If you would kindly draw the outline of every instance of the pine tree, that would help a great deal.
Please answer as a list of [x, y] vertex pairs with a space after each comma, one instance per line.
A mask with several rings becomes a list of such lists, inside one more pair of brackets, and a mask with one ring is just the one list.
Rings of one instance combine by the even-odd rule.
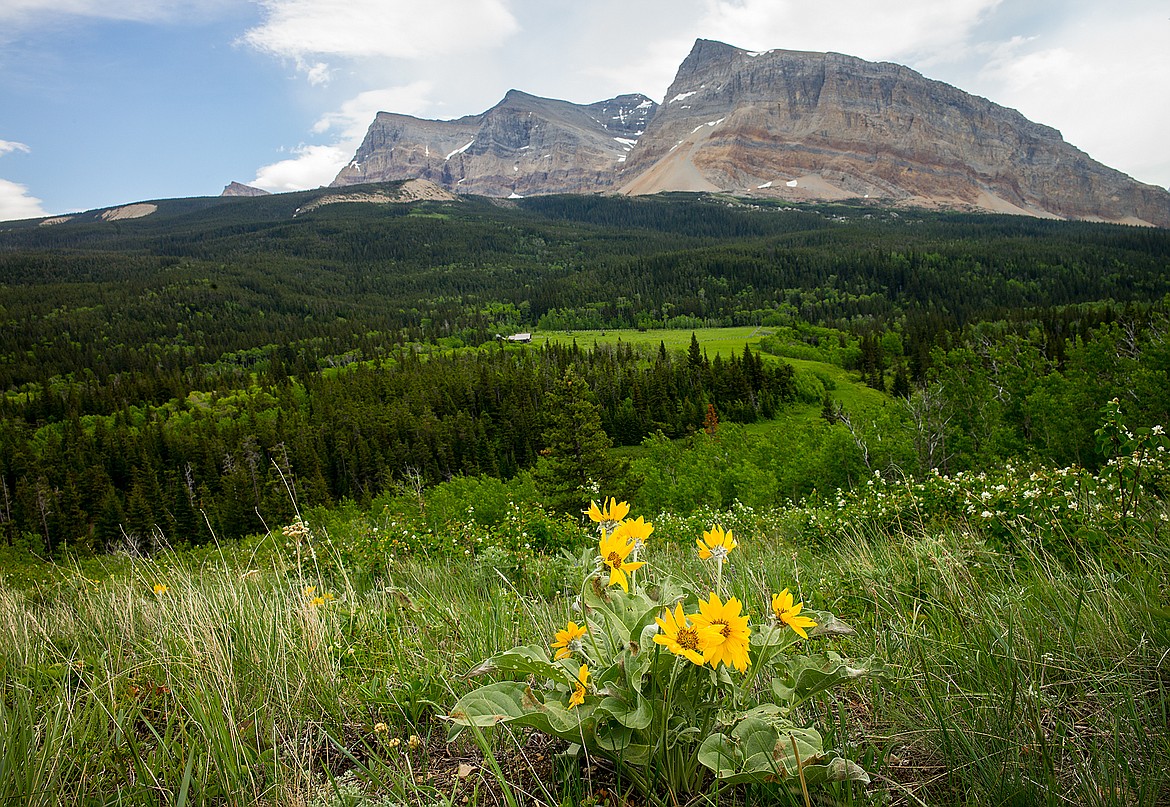
[[550, 508], [569, 513], [580, 512], [592, 498], [612, 493], [621, 471], [620, 464], [611, 455], [611, 441], [602, 429], [600, 408], [589, 399], [589, 387], [571, 364], [545, 397], [544, 404], [546, 426], [543, 433], [544, 447], [533, 474], [534, 480]]
[[690, 346], [688, 352], [688, 363], [692, 368], [701, 369], [704, 363], [704, 357], [701, 351], [700, 346], [695, 333], [693, 331]]

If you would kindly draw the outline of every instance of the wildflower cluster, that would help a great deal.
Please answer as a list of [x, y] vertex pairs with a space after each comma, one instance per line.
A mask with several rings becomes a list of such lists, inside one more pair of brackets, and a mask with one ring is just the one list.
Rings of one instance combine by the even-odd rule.
[[329, 592], [323, 592], [318, 595], [316, 586], [306, 586], [303, 590], [304, 596], [311, 606], [316, 607], [321, 607], [334, 600], [335, 596]]
[[827, 538], [872, 527], [906, 530], [958, 523], [970, 524], [1005, 549], [1012, 549], [1021, 538], [1030, 536], [1047, 545], [1094, 530], [1108, 530], [1142, 510], [1144, 501], [1156, 506], [1151, 516], [1165, 520], [1165, 511], [1142, 483], [1170, 470], [1170, 462], [1159, 461], [1161, 454], [1147, 453], [1136, 460], [1141, 476], [1118, 470], [1119, 465], [1134, 462], [1131, 455], [1112, 460], [1099, 475], [1081, 468], [1020, 467], [1009, 463], [996, 471], [945, 475], [933, 472], [920, 480], [889, 481], [878, 474], [851, 492], [840, 491], [819, 501], [809, 501], [790, 513], [801, 521], [793, 528], [812, 538]]
[[674, 797], [694, 793], [712, 777], [730, 782], [816, 782], [868, 779], [863, 769], [824, 748], [819, 733], [798, 720], [794, 710], [812, 694], [855, 677], [880, 673], [875, 663], [847, 662], [832, 652], [804, 655], [793, 652], [798, 643], [818, 634], [807, 632], [826, 622], [847, 631], [831, 614], [808, 614], [787, 588], [771, 595], [769, 616], [755, 625], [743, 602], [723, 589], [723, 566], [740, 545], [732, 531], [714, 524], [696, 540], [699, 557], [711, 567], [713, 585], [691, 586], [638, 558], [656, 528], [642, 518], [630, 519], [628, 504], [610, 499], [585, 511], [599, 532], [595, 564], [583, 579], [576, 607], [584, 620], [569, 620], [546, 645], [527, 645], [498, 653], [471, 672], [499, 671], [525, 677], [527, 681], [502, 681], [479, 688], [460, 699], [448, 716], [455, 734], [468, 725], [489, 728], [500, 723], [532, 727], [567, 740], [588, 753], [610, 758], [645, 795], [663, 788]]

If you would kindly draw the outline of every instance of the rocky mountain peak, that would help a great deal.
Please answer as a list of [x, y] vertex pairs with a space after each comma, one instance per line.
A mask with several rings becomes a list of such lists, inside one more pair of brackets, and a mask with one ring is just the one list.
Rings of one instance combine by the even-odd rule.
[[561, 192], [591, 192], [612, 186], [619, 167], [658, 106], [643, 95], [625, 95], [588, 105], [540, 97], [512, 89], [495, 106], [481, 114], [447, 121], [427, 120], [389, 113], [379, 113], [350, 164], [337, 175], [334, 186], [422, 177], [454, 192], [510, 197]]
[[892, 204], [993, 211], [1063, 218], [1087, 218], [1170, 226], [1170, 192], [1134, 180], [1095, 161], [1063, 140], [1058, 130], [1030, 121], [1016, 111], [933, 80], [901, 65], [867, 61], [842, 54], [779, 50], [754, 52], [699, 39], [677, 73], [664, 101], [620, 173], [619, 188], [626, 193], [651, 193], [666, 190], [720, 190], [806, 201], [865, 197]]
[[336, 177], [335, 185], [422, 177], [455, 192], [502, 196], [597, 192], [722, 191], [803, 201], [866, 198], [884, 203], [1170, 226], [1170, 191], [1138, 182], [1097, 162], [1063, 140], [1058, 130], [1030, 121], [1017, 112], [892, 63], [871, 62], [843, 54], [786, 50], [750, 51], [699, 38], [680, 67], [661, 105], [637, 93], [585, 105], [534, 96], [515, 89], [485, 113], [449, 121], [432, 121], [379, 112], [354, 160]]
[[220, 196], [229, 197], [252, 197], [269, 195], [268, 191], [234, 181], [225, 187]]

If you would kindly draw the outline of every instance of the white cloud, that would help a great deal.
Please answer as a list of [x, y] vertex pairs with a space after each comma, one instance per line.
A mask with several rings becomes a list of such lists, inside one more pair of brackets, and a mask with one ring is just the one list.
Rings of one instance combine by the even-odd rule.
[[1091, 157], [1145, 182], [1170, 183], [1170, 157], [1165, 148], [1165, 133], [1170, 126], [1170, 107], [1156, 99], [1170, 98], [1170, 61], [1165, 58], [1165, 45], [1170, 26], [1164, 10], [1149, 8], [1119, 17], [1112, 8], [1104, 8], [1034, 37], [1009, 41], [994, 51], [966, 89], [983, 94], [1001, 104], [1014, 108], [1030, 119], [1059, 129], [1066, 140], [1087, 152]]
[[41, 200], [29, 195], [27, 187], [4, 179], [0, 179], [0, 221], [4, 221], [43, 217], [49, 215], [42, 207]]
[[[423, 59], [450, 53], [463, 54], [498, 43], [518, 30], [518, 23], [502, 0], [430, 0], [426, 4], [401, 0], [259, 0], [267, 15], [262, 24], [246, 32], [242, 41], [261, 51], [278, 57], [295, 59], [302, 68], [310, 57]], [[328, 68], [325, 62], [319, 60], [313, 65], [319, 75]]]
[[27, 153], [30, 151], [29, 147], [25, 144], [19, 142], [13, 141], [0, 140], [0, 156], [12, 152], [19, 151]]
[[329, 131], [336, 131], [349, 140], [360, 140], [378, 112], [383, 111], [420, 116], [432, 105], [429, 97], [432, 87], [431, 81], [421, 80], [408, 85], [367, 91], [344, 102], [339, 110], [325, 114], [314, 124], [313, 131], [319, 134]]
[[354, 152], [335, 145], [301, 145], [294, 150], [295, 157], [264, 166], [258, 170], [255, 179], [248, 184], [273, 192], [296, 191], [328, 185], [351, 159]]
[[706, 13], [700, 27], [704, 38], [716, 39], [741, 47], [763, 50], [774, 48], [817, 51], [836, 51], [872, 60], [939, 59], [956, 58], [964, 48], [972, 30], [1002, 0], [903, 0], [897, 3], [883, 3], [872, 0], [827, 0], [812, 4], [804, 0], [708, 0]]
[[337, 139], [330, 145], [302, 145], [293, 150], [294, 157], [261, 167], [251, 185], [276, 192], [308, 189], [329, 184], [354, 155], [371, 123], [380, 110], [408, 114], [419, 114], [429, 105], [428, 94], [433, 87], [429, 81], [419, 81], [409, 85], [366, 91], [344, 102], [338, 110], [323, 115], [314, 125], [313, 132], [317, 134], [333, 133]]
[[311, 86], [323, 86], [328, 85], [332, 78], [333, 71], [327, 63], [318, 61], [311, 64], [301, 59], [297, 59], [297, 70], [306, 74], [306, 78]]

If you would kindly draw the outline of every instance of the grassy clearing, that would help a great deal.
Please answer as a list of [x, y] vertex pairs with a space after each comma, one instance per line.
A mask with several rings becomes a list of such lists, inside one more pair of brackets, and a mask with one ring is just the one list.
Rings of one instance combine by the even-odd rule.
[[[277, 552], [202, 561], [175, 555], [130, 562], [99, 582], [59, 567], [50, 583], [23, 589], [0, 587], [0, 804], [621, 804], [622, 786], [605, 766], [559, 761], [547, 738], [498, 732], [490, 741], [447, 744], [439, 715], [476, 684], [466, 673], [497, 650], [528, 642], [546, 644], [571, 615], [570, 600], [544, 578], [558, 573], [555, 562], [511, 563], [506, 555], [399, 561], [378, 577], [350, 577], [343, 566], [320, 575]], [[858, 629], [856, 635], [816, 641], [851, 657], [877, 656], [887, 661], [892, 677], [816, 698], [802, 715], [825, 731], [825, 743], [870, 771], [872, 785], [839, 785], [811, 794], [817, 804], [1030, 804], [1158, 805], [1170, 799], [1169, 612], [1166, 599], [1170, 552], [1164, 529], [1136, 521], [1115, 537], [1106, 561], [1084, 552], [1072, 534], [1060, 545], [1023, 542], [1008, 554], [977, 525], [855, 519], [819, 542], [785, 515], [736, 530], [742, 544], [728, 574], [733, 592], [747, 602], [789, 586], [812, 608], [832, 611]], [[663, 516], [660, 541], [651, 541], [647, 576], [657, 567], [700, 576], [692, 538]], [[711, 782], [695, 804], [805, 803], [797, 790], [719, 787]]]
[[543, 344], [549, 342], [568, 345], [575, 341], [583, 348], [598, 345], [616, 345], [619, 341], [634, 345], [655, 348], [661, 343], [670, 351], [686, 351], [690, 346], [692, 332], [712, 360], [717, 354], [726, 359], [733, 355], [741, 355], [745, 344], [757, 350], [760, 338], [770, 333], [769, 329], [752, 326], [719, 328], [702, 328], [693, 330], [663, 329], [651, 329], [645, 330], [625, 329], [537, 332], [533, 333], [533, 344]]

